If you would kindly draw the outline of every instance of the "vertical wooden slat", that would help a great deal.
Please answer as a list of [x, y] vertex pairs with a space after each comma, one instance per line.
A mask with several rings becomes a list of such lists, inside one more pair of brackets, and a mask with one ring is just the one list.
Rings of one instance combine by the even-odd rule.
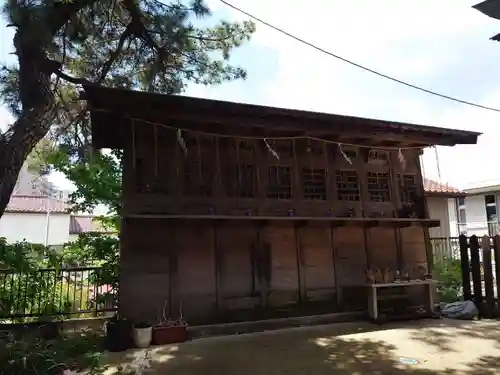
[[368, 189], [367, 178], [367, 165], [369, 150], [368, 148], [357, 148], [357, 155], [356, 161], [353, 161], [353, 168], [357, 170], [360, 195], [361, 205], [361, 217], [366, 217], [369, 213], [368, 209], [370, 205]]
[[463, 234], [459, 236], [460, 254], [461, 261], [462, 281], [463, 292], [464, 296], [464, 300], [468, 301], [472, 300], [471, 286], [470, 271], [470, 265], [468, 249], [469, 245], [468, 244], [468, 238]]
[[131, 120], [131, 126], [132, 148], [132, 164], [133, 166], [134, 172], [135, 174], [136, 164], [136, 138], [135, 121], [133, 120]]
[[216, 198], [216, 212], [220, 212], [222, 208], [223, 194], [222, 172], [220, 154], [219, 136], [214, 136], [215, 147], [216, 161], [216, 171], [215, 186], [214, 190]]
[[497, 306], [497, 310], [496, 312], [497, 316], [500, 315], [500, 268], [498, 264], [497, 265], [497, 260], [500, 260], [500, 236], [496, 235], [493, 239], [494, 263], [495, 261], [495, 272], [496, 292]]
[[158, 142], [158, 126], [154, 125], [153, 129], [153, 133], [154, 141], [153, 139], [154, 147], [154, 174], [155, 180], [158, 176], [159, 172], [159, 161]]
[[490, 318], [493, 317], [495, 301], [494, 300], [493, 277], [491, 249], [490, 244], [490, 237], [486, 235], [482, 238], [481, 244], [483, 255], [484, 285], [485, 283], [485, 316]]
[[333, 261], [333, 267], [335, 283], [336, 295], [337, 308], [341, 307], [341, 291], [342, 293], [341, 288], [339, 284], [339, 279], [337, 269], [337, 263], [338, 259], [336, 249], [334, 235], [334, 228], [332, 224], [330, 222], [329, 231], [329, 237], [331, 246]]
[[[429, 215], [427, 201], [423, 183], [422, 170], [419, 156], [424, 153], [422, 148], [416, 155], [416, 164], [418, 168], [418, 173], [416, 174], [418, 182], [419, 190], [418, 194], [422, 197], [424, 216], [425, 218], [429, 218]], [[428, 267], [429, 273], [432, 273], [434, 266], [434, 259], [432, 249], [432, 244], [430, 238], [429, 229], [423, 226], [422, 229], [426, 246], [427, 263]]]
[[[179, 256], [178, 252], [179, 250], [177, 246], [170, 246], [169, 249], [169, 300], [168, 313], [170, 318], [175, 318], [179, 312], [180, 301], [179, 294]], [[178, 240], [174, 243], [178, 244]]]
[[293, 176], [292, 198], [293, 200], [296, 211], [302, 199], [301, 180], [300, 176], [301, 172], [301, 166], [299, 165], [297, 153], [296, 140], [292, 139], [293, 166], [292, 170]]
[[175, 178], [176, 183], [175, 184], [175, 194], [178, 198], [182, 197], [183, 193], [183, 181], [181, 178], [181, 173], [180, 164], [184, 162], [184, 161], [181, 156], [180, 147], [179, 142], [177, 138], [177, 135], [175, 135], [176, 139], [174, 152]]
[[479, 244], [477, 236], [474, 235], [470, 237], [470, 243], [471, 265], [472, 270], [473, 292], [473, 300], [478, 308], [482, 316], [483, 306], [482, 286], [481, 277], [480, 263], [479, 248]]
[[366, 258], [366, 265], [367, 269], [371, 269], [372, 265], [372, 261], [368, 243], [368, 235], [367, 230], [370, 230], [365, 227], [363, 227], [364, 245], [365, 254]]
[[222, 257], [221, 250], [218, 239], [218, 225], [216, 221], [214, 221], [213, 228], [213, 250], [214, 258], [215, 286], [216, 308], [216, 313], [220, 312], [222, 306], [221, 275]]
[[331, 201], [332, 199], [331, 195], [335, 193], [332, 190], [331, 182], [329, 178], [330, 172], [329, 173], [328, 152], [328, 144], [325, 142], [323, 142], [323, 146], [324, 168], [325, 187], [326, 189], [326, 199], [327, 201]]
[[304, 253], [301, 245], [300, 230], [300, 226], [304, 224], [299, 222], [300, 223], [295, 223], [294, 227], [296, 247], [297, 264], [297, 268], [299, 299], [299, 303], [304, 304], [307, 299], [307, 288], [306, 283], [305, 262]]
[[[398, 172], [402, 175], [404, 172], [398, 159], [397, 153], [393, 151], [388, 151], [389, 166], [390, 186], [391, 200], [393, 204], [393, 217], [397, 219], [399, 210], [402, 208], [401, 195], [400, 187], [397, 178]], [[398, 228], [394, 228], [395, 241], [396, 245], [397, 261], [397, 266], [400, 270], [404, 268], [405, 261], [403, 252], [402, 243], [402, 239], [401, 230]]]

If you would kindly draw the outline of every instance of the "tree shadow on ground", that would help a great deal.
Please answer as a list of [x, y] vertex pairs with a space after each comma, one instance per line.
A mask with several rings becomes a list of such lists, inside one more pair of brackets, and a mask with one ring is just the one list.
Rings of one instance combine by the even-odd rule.
[[[481, 357], [473, 363], [462, 364], [458, 367], [445, 362], [433, 367], [425, 366], [426, 358], [419, 358], [420, 363], [412, 365], [403, 364], [395, 351], [396, 347], [380, 340], [367, 339], [357, 335], [340, 337], [335, 326], [326, 326], [285, 330], [249, 335], [243, 335], [196, 340], [179, 345], [153, 348], [147, 351], [134, 351], [121, 355], [113, 355], [109, 357], [109, 364], [130, 363], [134, 357], [141, 359], [148, 352], [150, 368], [145, 370], [142, 374], [197, 375], [279, 375], [284, 374], [291, 375], [306, 374], [321, 375], [326, 374], [353, 375], [429, 375], [433, 374], [448, 375], [491, 375], [500, 373], [500, 357], [489, 356]], [[109, 368], [108, 374], [119, 373], [116, 368]], [[384, 331], [380, 331], [380, 338], [384, 339]]]
[[465, 338], [469, 340], [487, 340], [491, 342], [492, 346], [492, 350], [496, 349], [500, 352], [500, 322], [493, 320], [483, 320], [469, 321], [463, 320], [441, 319], [443, 320], [432, 321], [428, 322], [425, 326], [420, 329], [416, 330], [411, 334], [410, 338], [424, 343], [435, 348], [437, 350], [443, 352], [457, 352], [460, 348], [456, 346], [457, 340]]

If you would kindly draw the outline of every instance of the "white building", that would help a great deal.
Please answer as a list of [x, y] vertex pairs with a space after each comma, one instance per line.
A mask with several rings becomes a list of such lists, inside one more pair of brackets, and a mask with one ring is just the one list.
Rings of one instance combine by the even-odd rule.
[[461, 230], [469, 236], [474, 235], [480, 236], [487, 235], [495, 235], [500, 234], [499, 214], [500, 192], [500, 181], [492, 181], [488, 182], [475, 183], [463, 191], [468, 195], [460, 202], [459, 213], [460, 211], [459, 224]]
[[53, 246], [61, 245], [77, 238], [79, 233], [88, 232], [105, 232], [100, 224], [90, 215], [75, 215], [70, 213], [70, 206], [67, 202], [68, 192], [58, 190], [43, 177], [30, 173], [25, 167], [20, 174], [16, 186], [9, 203], [0, 221], [0, 237], [5, 237], [10, 243], [24, 240], [31, 243], [45, 244]]
[[458, 203], [463, 201], [466, 195], [464, 192], [447, 184], [440, 183], [432, 180], [424, 179], [424, 188], [426, 196], [429, 214], [430, 218], [440, 220], [442, 226], [435, 228], [430, 228], [429, 230], [431, 238], [439, 238], [458, 237], [460, 233], [460, 230], [457, 219], [460, 213]]

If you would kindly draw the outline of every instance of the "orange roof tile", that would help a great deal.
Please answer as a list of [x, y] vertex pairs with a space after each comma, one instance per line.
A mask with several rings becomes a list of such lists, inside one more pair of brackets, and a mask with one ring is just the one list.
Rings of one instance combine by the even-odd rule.
[[426, 193], [438, 194], [457, 195], [464, 195], [466, 194], [462, 191], [458, 189], [447, 184], [448, 183], [445, 184], [435, 181], [428, 179], [424, 179], [424, 189]]
[[6, 208], [6, 212], [25, 213], [42, 213], [47, 212], [48, 204], [50, 208], [50, 212], [55, 213], [65, 213], [69, 211], [70, 205], [62, 200], [40, 196], [17, 195], [13, 195], [10, 200]]

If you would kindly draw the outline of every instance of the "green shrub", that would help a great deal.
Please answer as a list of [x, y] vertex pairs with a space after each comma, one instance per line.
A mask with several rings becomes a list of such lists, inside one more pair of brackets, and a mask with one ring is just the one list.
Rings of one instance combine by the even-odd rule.
[[32, 338], [27, 338], [14, 340], [13, 338], [0, 340], [0, 374], [25, 375], [61, 375], [66, 368], [75, 371], [87, 371], [86, 373], [90, 375], [102, 374], [104, 370], [103, 361], [102, 339], [100, 335], [89, 332], [81, 332], [68, 336], [62, 337], [53, 341], [44, 341], [40, 339]]
[[439, 282], [438, 287], [438, 294], [441, 302], [455, 302], [462, 299], [462, 281], [461, 264], [460, 260], [454, 259], [442, 259], [435, 263], [434, 268], [434, 277]]

